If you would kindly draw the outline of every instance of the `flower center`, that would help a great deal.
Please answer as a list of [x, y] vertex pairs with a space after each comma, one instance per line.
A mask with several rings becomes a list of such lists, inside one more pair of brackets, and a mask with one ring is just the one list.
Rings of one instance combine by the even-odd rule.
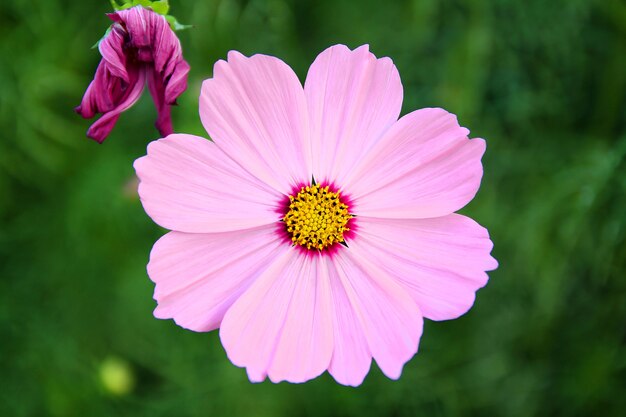
[[329, 191], [329, 186], [310, 185], [302, 188], [295, 196], [290, 195], [288, 210], [283, 219], [292, 242], [308, 249], [321, 250], [334, 244], [344, 242], [344, 233], [350, 230], [347, 225], [352, 216], [348, 211], [348, 206], [341, 201], [340, 192]]

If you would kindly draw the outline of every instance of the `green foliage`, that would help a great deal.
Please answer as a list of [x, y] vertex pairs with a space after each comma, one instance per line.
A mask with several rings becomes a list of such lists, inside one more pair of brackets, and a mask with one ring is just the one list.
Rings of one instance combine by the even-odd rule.
[[175, 17], [171, 15], [166, 15], [165, 17], [173, 31], [179, 31], [191, 28], [194, 26], [192, 25], [187, 25], [179, 23]]
[[422, 107], [441, 106], [457, 114], [461, 123], [488, 143], [483, 184], [475, 200], [463, 210], [489, 229], [500, 265], [468, 314], [451, 322], [427, 322], [418, 355], [408, 363], [399, 382], [386, 379], [375, 365], [360, 389], [337, 386], [328, 375], [302, 385], [249, 384], [244, 371], [228, 362], [216, 332], [202, 334], [181, 330], [173, 322], [153, 319], [152, 284], [144, 271], [151, 246], [163, 232], [145, 215], [134, 191], [132, 163], [158, 135], [154, 127], [155, 111], [147, 98], [122, 115], [110, 138], [102, 146], [84, 137], [89, 123], [73, 113], [101, 58], [90, 46], [109, 24], [106, 1], [14, 0], [0, 3], [0, 279], [0, 415], [15, 416], [338, 416], [546, 416], [621, 416], [626, 406], [626, 326], [626, 113], [626, 7], [622, 1], [542, 0], [404, 0], [396, 2], [332, 0], [212, 0], [171, 2], [175, 11], [197, 29], [179, 33], [186, 57], [191, 65], [189, 88], [173, 111], [175, 131], [205, 135], [197, 113], [201, 80], [211, 76], [212, 64], [232, 50], [281, 56], [303, 80], [309, 65], [319, 52], [333, 43], [368, 44], [376, 55], [392, 57], [403, 79], [405, 98], [403, 113]]
[[122, 4], [118, 4], [116, 0], [109, 0], [115, 11], [124, 10], [136, 6], [140, 6], [151, 9], [155, 12], [164, 16], [168, 22], [172, 30], [177, 31], [184, 30], [192, 27], [192, 25], [188, 25], [180, 24], [174, 16], [168, 14], [169, 10], [169, 0], [163, 0], [154, 1], [150, 0], [125, 0]]
[[169, 4], [168, 0], [160, 0], [156, 1], [146, 0], [125, 0], [122, 4], [118, 4], [116, 0], [110, 0], [112, 6], [116, 11], [123, 10], [133, 7], [137, 6], [141, 6], [146, 8], [150, 8], [158, 14], [167, 15], [169, 11]]

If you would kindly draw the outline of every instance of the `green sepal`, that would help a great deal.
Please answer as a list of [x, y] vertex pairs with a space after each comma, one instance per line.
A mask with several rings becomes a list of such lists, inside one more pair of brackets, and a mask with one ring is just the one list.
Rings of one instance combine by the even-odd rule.
[[105, 32], [105, 34], [90, 48], [92, 49], [96, 49], [105, 37], [108, 36], [111, 30], [112, 26], [109, 26]]
[[125, 0], [121, 5], [117, 3], [117, 0], [110, 0], [112, 7], [117, 11], [124, 10], [136, 6], [140, 6], [151, 9], [155, 12], [164, 16], [168, 14], [169, 10], [169, 4], [168, 0], [158, 0], [154, 1], [150, 0]]
[[[178, 31], [190, 28], [193, 26], [191, 25], [180, 24], [174, 16], [168, 15], [169, 9], [169, 4], [168, 0], [123, 0], [123, 4], [119, 4], [116, 0], [110, 0], [111, 5], [115, 11], [125, 10], [132, 7], [139, 6], [150, 9], [159, 14], [165, 17], [173, 31]], [[100, 41], [94, 45], [97, 46]]]
[[187, 29], [193, 27], [193, 25], [190, 25], [180, 24], [174, 16], [170, 15], [166, 15], [165, 17], [173, 31], [178, 31]]

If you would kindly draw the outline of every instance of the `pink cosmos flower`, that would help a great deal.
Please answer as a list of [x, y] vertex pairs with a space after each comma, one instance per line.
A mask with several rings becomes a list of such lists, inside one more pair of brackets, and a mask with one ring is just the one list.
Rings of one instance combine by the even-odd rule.
[[107, 34], [100, 42], [98, 47], [102, 57], [94, 78], [86, 91], [81, 104], [74, 110], [85, 118], [93, 118], [98, 112], [104, 115], [88, 129], [87, 135], [100, 143], [109, 135], [121, 113], [129, 108], [141, 97], [146, 81], [158, 112], [157, 120], [155, 124], [162, 136], [173, 133], [170, 110], [170, 106], [176, 103], [176, 99], [186, 89], [189, 66], [183, 58], [180, 42], [170, 27], [165, 17], [141, 6], [125, 9], [108, 15], [114, 23]]
[[303, 88], [294, 72], [283, 61], [271, 56], [228, 53], [228, 60], [215, 63], [214, 77], [204, 82], [200, 98], [200, 118], [214, 142], [181, 133], [150, 143], [147, 155], [134, 162], [140, 180], [139, 193], [145, 210], [156, 223], [172, 231], [155, 243], [148, 266], [149, 277], [155, 282], [156, 318], [173, 318], [179, 326], [196, 331], [220, 330], [220, 337], [229, 358], [237, 366], [246, 367], [250, 380], [305, 382], [327, 370], [341, 384], [358, 386], [367, 374], [373, 357], [384, 374], [393, 379], [399, 378], [404, 364], [416, 353], [424, 319], [443, 320], [458, 318], [473, 305], [476, 290], [487, 284], [487, 271], [498, 267], [490, 253], [492, 246], [487, 230], [469, 218], [453, 213], [473, 199], [480, 185], [485, 140], [468, 138], [468, 130], [459, 126], [455, 116], [437, 107], [418, 110], [398, 119], [404, 94], [398, 71], [389, 58], [376, 59], [364, 45], [353, 51], [340, 44], [321, 53], [311, 66]]

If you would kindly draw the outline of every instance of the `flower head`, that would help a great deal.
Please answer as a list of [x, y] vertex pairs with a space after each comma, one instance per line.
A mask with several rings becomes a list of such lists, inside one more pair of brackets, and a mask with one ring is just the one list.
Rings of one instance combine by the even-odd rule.
[[170, 111], [170, 106], [176, 103], [176, 99], [186, 89], [189, 66], [183, 58], [181, 46], [165, 17], [141, 6], [136, 6], [107, 15], [114, 23], [98, 46], [102, 59], [97, 68], [94, 79], [87, 89], [81, 103], [75, 110], [85, 118], [92, 118], [98, 113], [103, 113], [102, 117], [92, 124], [86, 134], [100, 143], [104, 141], [114, 126], [121, 113], [133, 105], [140, 97], [146, 83], [154, 101], [158, 114], [155, 124], [161, 135], [165, 136], [173, 132]]
[[424, 318], [443, 320], [459, 317], [473, 305], [476, 290], [487, 284], [487, 272], [498, 265], [490, 255], [492, 245], [487, 230], [469, 218], [453, 213], [473, 199], [480, 185], [485, 140], [468, 138], [468, 130], [459, 126], [455, 116], [439, 108], [420, 109], [398, 119], [404, 93], [397, 70], [389, 58], [376, 59], [365, 45], [352, 51], [340, 44], [322, 52], [311, 66], [303, 88], [294, 72], [280, 59], [259, 54], [248, 58], [234, 51], [215, 65], [213, 78], [204, 82], [200, 98], [200, 117], [213, 142], [190, 135], [172, 135], [149, 144], [147, 155], [135, 161], [140, 197], [146, 212], [160, 225], [173, 231], [160, 238], [151, 252], [148, 274], [155, 283], [156, 318], [173, 318], [180, 326], [196, 331], [220, 330], [220, 338], [232, 363], [246, 368], [251, 380], [304, 382], [327, 371], [341, 384], [360, 385], [369, 369], [372, 358], [389, 378], [399, 378], [403, 366], [417, 351]]

